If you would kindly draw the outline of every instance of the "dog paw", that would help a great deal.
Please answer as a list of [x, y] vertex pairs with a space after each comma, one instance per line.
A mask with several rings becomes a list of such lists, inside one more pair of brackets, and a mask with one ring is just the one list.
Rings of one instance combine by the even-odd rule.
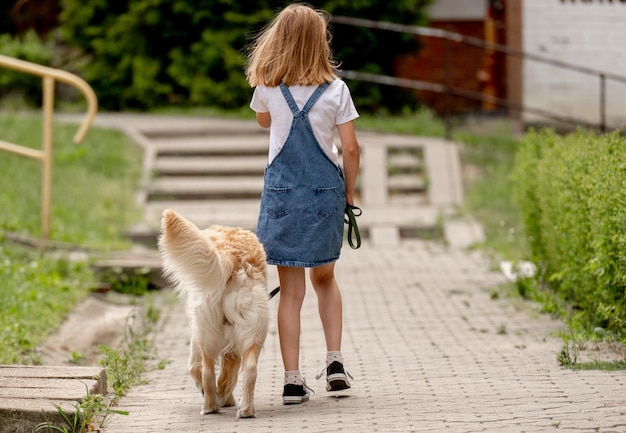
[[206, 408], [204, 406], [200, 412], [201, 415], [210, 414], [215, 414], [219, 413], [219, 407], [215, 408]]
[[222, 402], [221, 406], [224, 407], [236, 406], [236, 401], [233, 395], [231, 394], [227, 397], [223, 397], [220, 399]]
[[238, 410], [236, 416], [238, 418], [256, 418], [254, 410], [248, 410], [246, 411], [242, 410]]

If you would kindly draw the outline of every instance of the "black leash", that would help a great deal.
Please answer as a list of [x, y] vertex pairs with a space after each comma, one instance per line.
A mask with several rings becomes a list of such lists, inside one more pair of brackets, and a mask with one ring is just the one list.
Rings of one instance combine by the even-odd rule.
[[269, 293], [269, 299], [271, 300], [275, 295], [279, 293], [280, 289], [280, 286], [277, 287]]
[[[358, 207], [346, 204], [345, 212], [346, 216], [344, 220], [348, 225], [348, 233], [347, 237], [349, 245], [353, 249], [358, 249], [361, 245], [361, 238], [357, 223], [356, 218], [362, 214], [362, 210]], [[354, 236], [356, 240], [356, 245], [353, 239]]]

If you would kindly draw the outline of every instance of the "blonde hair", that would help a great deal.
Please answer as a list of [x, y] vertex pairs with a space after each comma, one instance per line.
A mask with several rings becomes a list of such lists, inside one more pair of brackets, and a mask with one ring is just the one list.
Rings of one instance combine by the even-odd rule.
[[283, 9], [261, 32], [255, 39], [250, 48], [246, 72], [247, 80], [251, 86], [264, 85], [271, 87], [277, 87], [282, 81], [287, 85], [313, 85], [331, 81], [336, 78], [335, 70], [337, 66], [332, 57], [330, 46], [330, 34], [323, 11], [316, 10], [306, 4], [294, 3]]

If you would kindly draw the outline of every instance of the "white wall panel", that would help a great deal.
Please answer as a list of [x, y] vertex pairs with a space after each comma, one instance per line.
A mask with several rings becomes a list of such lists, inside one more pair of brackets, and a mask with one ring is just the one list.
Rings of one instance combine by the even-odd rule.
[[[539, 0], [523, 0], [523, 49], [528, 52], [551, 57], [566, 62], [611, 73], [626, 76], [626, 0], [589, 0], [585, 1]], [[600, 83], [597, 78], [526, 60], [523, 67], [524, 97], [525, 105], [557, 112], [569, 117], [573, 117], [592, 122], [599, 122]], [[609, 82], [607, 89], [607, 119], [611, 127], [620, 127], [626, 124], [626, 83]], [[537, 122], [536, 116], [526, 115], [524, 120]]]

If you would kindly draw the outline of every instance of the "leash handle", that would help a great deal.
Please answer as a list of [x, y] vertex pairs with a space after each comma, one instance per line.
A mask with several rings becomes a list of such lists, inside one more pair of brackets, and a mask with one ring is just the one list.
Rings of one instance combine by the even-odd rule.
[[362, 210], [358, 207], [348, 204], [346, 204], [345, 212], [346, 216], [344, 219], [345, 223], [348, 224], [348, 234], [347, 238], [349, 244], [352, 249], [358, 249], [361, 245], [361, 238], [357, 223], [356, 218], [362, 214]]

